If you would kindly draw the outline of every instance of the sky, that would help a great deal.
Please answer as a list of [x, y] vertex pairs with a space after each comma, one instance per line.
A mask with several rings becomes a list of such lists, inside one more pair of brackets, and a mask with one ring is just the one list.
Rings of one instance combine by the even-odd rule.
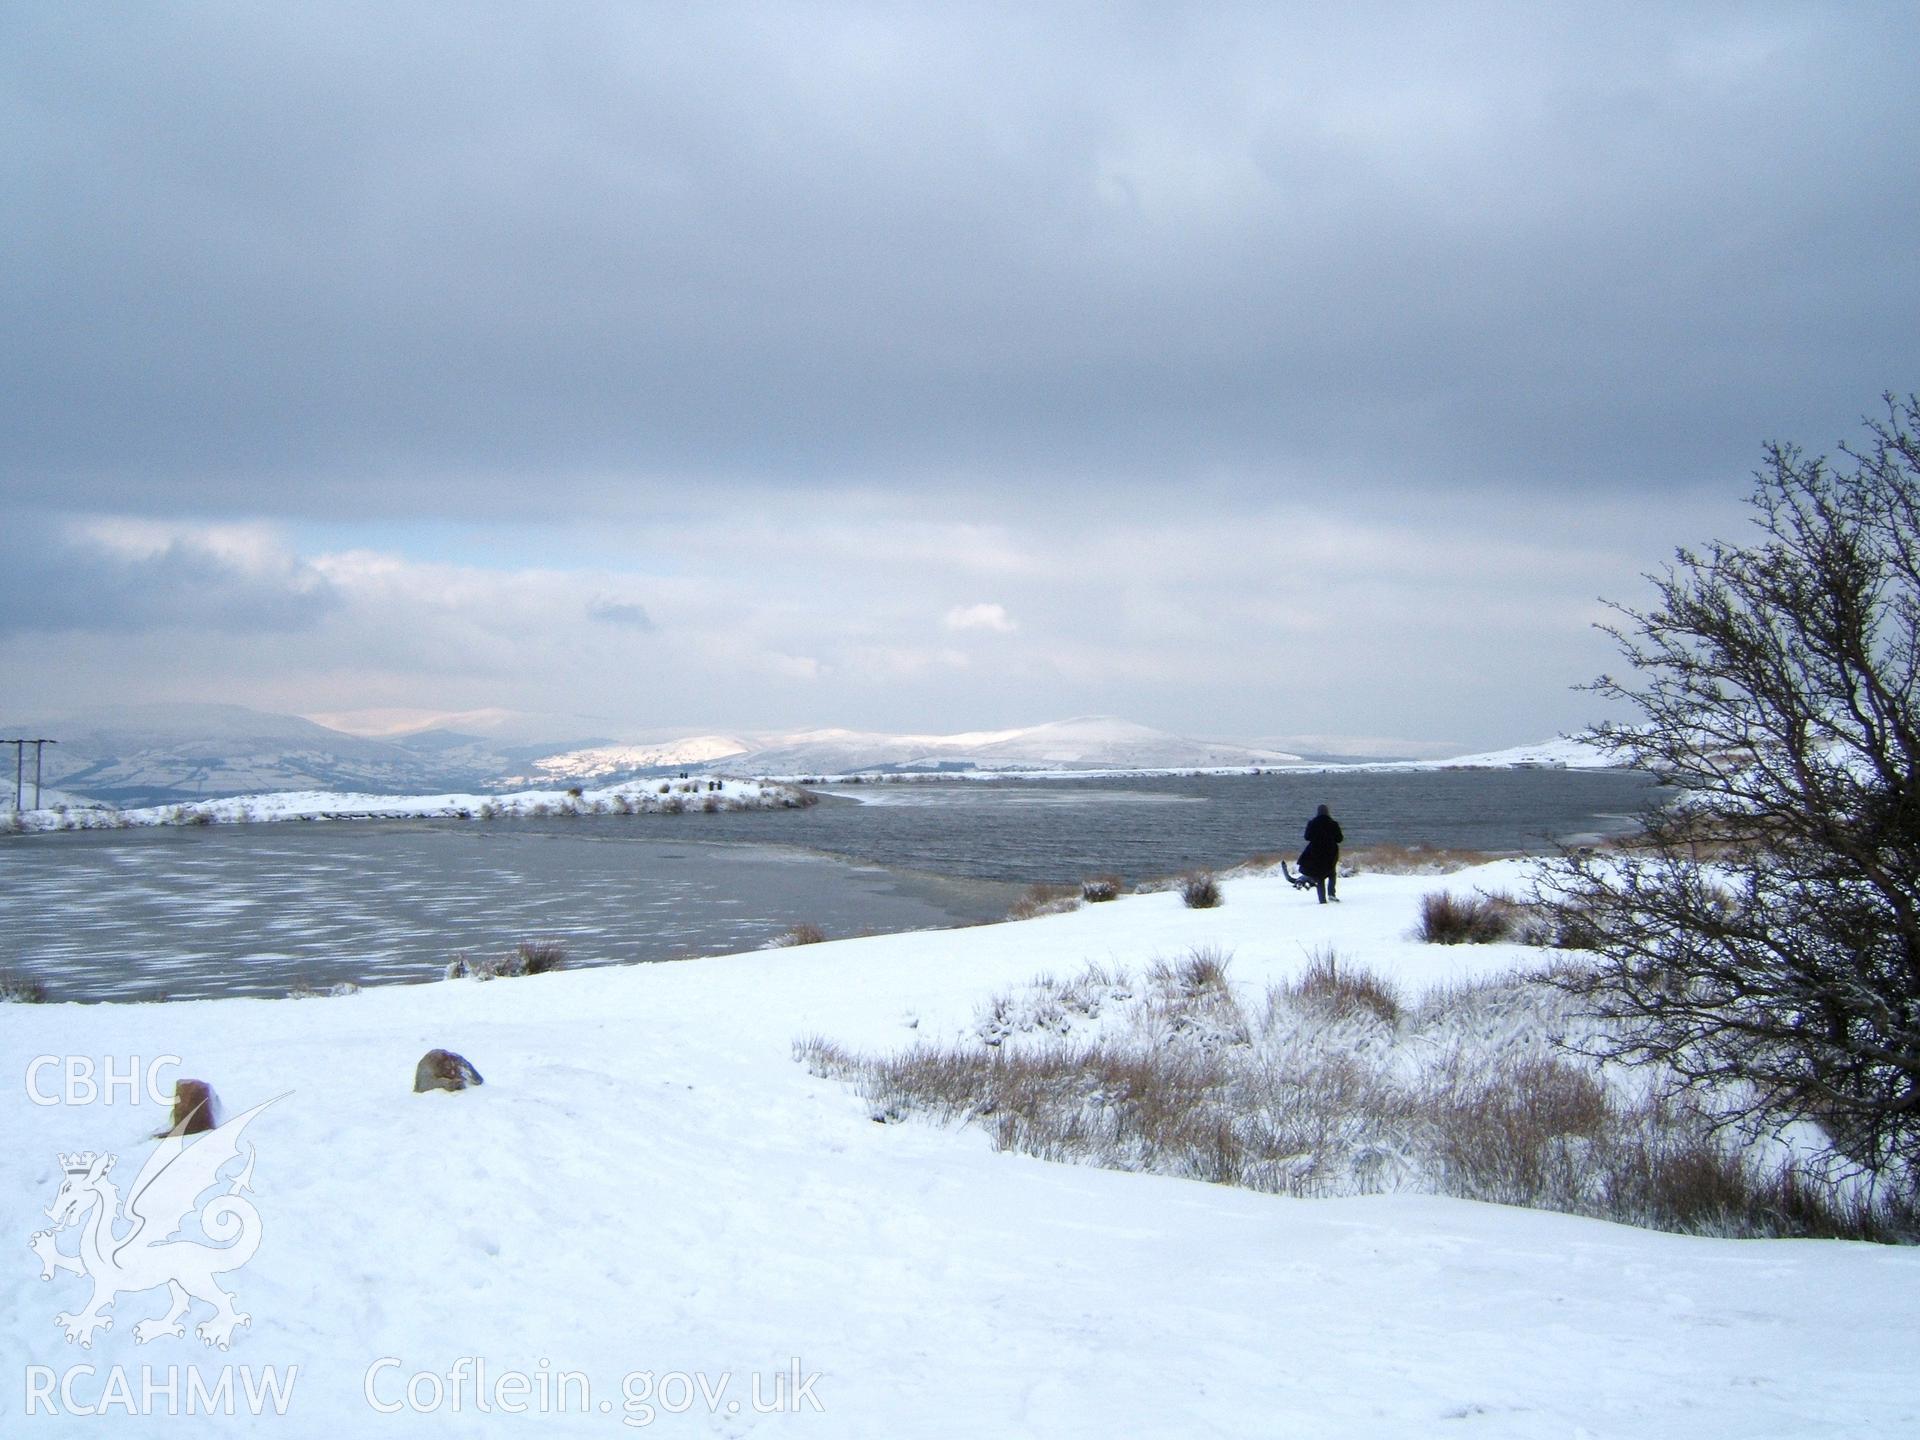
[[1191, 735], [1421, 754], [1534, 741], [1601, 717], [1579, 684], [1617, 665], [1602, 601], [1636, 603], [1677, 546], [1743, 536], [1750, 479], [1768, 439], [1829, 453], [1916, 376], [1920, 310], [1920, 7], [1904, 4], [1127, 5], [88, 4], [0, 0], [0, 667], [14, 713], [157, 701], [226, 701], [377, 729], [400, 718], [494, 708], [606, 737], [832, 726], [945, 733], [1107, 713]]

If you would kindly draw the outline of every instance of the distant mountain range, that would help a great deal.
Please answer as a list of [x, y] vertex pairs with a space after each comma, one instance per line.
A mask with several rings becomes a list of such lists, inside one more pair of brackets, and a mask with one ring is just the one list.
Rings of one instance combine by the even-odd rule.
[[1191, 740], [1120, 720], [1084, 719], [1012, 730], [950, 735], [894, 735], [837, 730], [737, 736], [693, 736], [626, 744], [591, 736], [523, 744], [438, 728], [374, 739], [353, 735], [298, 717], [215, 703], [109, 707], [85, 714], [0, 720], [4, 734], [47, 736], [43, 773], [45, 787], [123, 805], [155, 805], [241, 794], [308, 788], [398, 794], [499, 790], [532, 784], [607, 783], [634, 776], [696, 768], [741, 775], [833, 774], [875, 770], [1194, 768], [1285, 764], [1298, 758], [1279, 751]]
[[539, 773], [558, 777], [599, 779], [634, 769], [693, 765], [755, 775], [843, 774], [858, 771], [909, 771], [1047, 769], [1179, 769], [1296, 764], [1301, 757], [1283, 751], [1190, 739], [1111, 717], [1089, 717], [1009, 730], [937, 735], [903, 735], [835, 729], [812, 730], [781, 735], [702, 736], [645, 746], [595, 746], [557, 753], [535, 762]]
[[[1075, 770], [1168, 770], [1281, 766], [1302, 763], [1302, 756], [1273, 748], [1191, 739], [1112, 717], [1089, 717], [1014, 729], [941, 735], [902, 735], [835, 729], [769, 734], [672, 736], [630, 743], [593, 735], [524, 744], [445, 728], [373, 738], [354, 735], [296, 716], [266, 713], [232, 705], [174, 704], [107, 708], [79, 715], [0, 719], [0, 734], [46, 736], [59, 742], [45, 750], [44, 779], [47, 788], [125, 805], [158, 805], [241, 794], [310, 789], [410, 795], [494, 791], [527, 786], [602, 785], [654, 773], [699, 769], [744, 776], [822, 776], [864, 772]], [[1540, 747], [1510, 754], [1518, 763], [1541, 763]], [[1477, 762], [1500, 764], [1506, 756], [1482, 756]]]

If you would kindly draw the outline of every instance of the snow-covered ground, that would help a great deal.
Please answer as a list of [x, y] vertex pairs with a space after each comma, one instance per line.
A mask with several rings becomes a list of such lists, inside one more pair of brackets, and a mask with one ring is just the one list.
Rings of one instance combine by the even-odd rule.
[[32, 832], [122, 828], [131, 826], [254, 823], [300, 820], [431, 818], [485, 819], [555, 815], [678, 813], [691, 810], [777, 809], [807, 803], [794, 789], [776, 782], [700, 776], [683, 779], [636, 780], [605, 788], [528, 790], [498, 795], [455, 794], [403, 796], [317, 791], [284, 791], [154, 807], [122, 809], [97, 804], [57, 802], [0, 816], [15, 829]]
[[[1257, 991], [1327, 945], [1416, 992], [1438, 981], [1539, 961], [1518, 946], [1431, 948], [1408, 939], [1420, 895], [1434, 888], [1515, 887], [1514, 863], [1443, 877], [1359, 876], [1326, 908], [1265, 876], [1229, 880], [1222, 909], [1194, 912], [1164, 892], [1018, 924], [893, 935], [692, 962], [374, 990], [332, 999], [6, 1008], [0, 1030], [1, 1193], [15, 1260], [0, 1271], [0, 1374], [9, 1435], [78, 1433], [100, 1423], [65, 1411], [99, 1403], [118, 1367], [138, 1407], [142, 1377], [215, 1384], [225, 1366], [299, 1371], [284, 1417], [113, 1421], [117, 1434], [621, 1434], [624, 1420], [667, 1434], [868, 1436], [1735, 1437], [1920, 1434], [1920, 1252], [1851, 1243], [1690, 1239], [1564, 1216], [1416, 1195], [1309, 1201], [995, 1154], [978, 1130], [875, 1124], [854, 1092], [793, 1062], [793, 1041], [819, 1035], [867, 1052], [963, 1036], [992, 994], [1093, 961], [1135, 969], [1209, 945], [1232, 953], [1231, 978]], [[66, 1344], [55, 1314], [81, 1308], [87, 1288], [66, 1272], [46, 1284], [28, 1244], [63, 1179], [62, 1152], [113, 1151], [124, 1189], [165, 1117], [158, 1102], [35, 1104], [26, 1087], [59, 1093], [63, 1073], [123, 1072], [178, 1055], [157, 1073], [211, 1080], [231, 1115], [283, 1094], [250, 1125], [260, 1251], [224, 1279], [252, 1320], [223, 1355], [185, 1336], [136, 1344], [133, 1322], [166, 1309], [165, 1291], [127, 1295], [90, 1351]], [[528, 1377], [527, 1404], [563, 1370], [591, 1384], [587, 1414], [477, 1412], [473, 1362], [485, 1364], [487, 1398], [508, 1371]], [[466, 1093], [411, 1094], [415, 1063], [433, 1046], [465, 1054], [487, 1083]], [[754, 1414], [752, 1385], [771, 1403], [778, 1372], [798, 1413]]]

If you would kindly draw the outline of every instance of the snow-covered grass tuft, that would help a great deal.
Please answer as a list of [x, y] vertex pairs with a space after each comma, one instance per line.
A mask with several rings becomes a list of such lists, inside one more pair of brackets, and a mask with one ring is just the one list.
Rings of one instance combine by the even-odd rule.
[[470, 978], [481, 982], [499, 978], [542, 974], [564, 969], [567, 963], [567, 953], [563, 944], [553, 940], [520, 941], [513, 951], [498, 957], [476, 957], [464, 952], [456, 953], [446, 966], [445, 979]]
[[331, 997], [338, 998], [359, 993], [362, 987], [354, 981], [342, 981], [330, 983], [302, 980], [296, 982], [287, 993], [287, 999], [302, 999]]
[[1296, 980], [1273, 991], [1284, 1003], [1304, 1012], [1318, 1013], [1335, 1022], [1350, 1019], [1362, 1013], [1370, 1014], [1390, 1026], [1398, 1026], [1403, 1016], [1403, 1003], [1397, 987], [1362, 967], [1342, 964], [1338, 953], [1328, 946], [1310, 953], [1308, 967]]
[[1207, 909], [1219, 907], [1223, 902], [1223, 894], [1217, 879], [1211, 871], [1199, 870], [1180, 876], [1178, 883], [1178, 889], [1184, 904], [1191, 909]]
[[824, 943], [828, 938], [825, 932], [818, 926], [804, 922], [793, 925], [765, 943], [763, 949], [779, 949]]
[[1920, 1209], [1827, 1183], [1766, 1145], [1744, 1145], [1700, 1113], [1651, 1096], [1651, 1088], [1561, 1048], [1556, 1039], [1581, 1027], [1575, 1000], [1535, 970], [1441, 986], [1410, 1005], [1393, 984], [1326, 950], [1303, 973], [1249, 1005], [1229, 978], [1229, 956], [1206, 949], [1151, 964], [1137, 984], [1126, 973], [1093, 967], [1064, 982], [1047, 975], [983, 1005], [970, 1035], [956, 1044], [920, 1043], [894, 1055], [859, 1056], [822, 1037], [798, 1043], [795, 1054], [816, 1074], [853, 1083], [879, 1122], [916, 1117], [981, 1126], [997, 1147], [1052, 1160], [1174, 1175], [1305, 1197], [1413, 1191], [1554, 1210], [1684, 1233], [1736, 1236], [1823, 1236], [1883, 1240], [1920, 1236]]

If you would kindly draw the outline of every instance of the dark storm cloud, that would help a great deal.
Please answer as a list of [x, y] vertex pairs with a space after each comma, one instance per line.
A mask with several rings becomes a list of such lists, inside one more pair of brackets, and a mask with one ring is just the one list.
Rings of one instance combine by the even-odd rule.
[[177, 628], [222, 634], [290, 634], [309, 630], [340, 603], [335, 588], [308, 566], [287, 556], [241, 558], [189, 537], [167, 539], [129, 551], [29, 517], [14, 524], [0, 550], [0, 637], [31, 632], [137, 634]]
[[1920, 91], [1909, 78], [1920, 14], [1910, 6], [1439, 7], [689, 7], [420, 5], [10, 6], [0, 11], [1, 485], [27, 501], [132, 512], [583, 514], [658, 482], [1040, 482], [1052, 487], [1302, 471], [1375, 487], [1527, 482], [1656, 486], [1745, 468], [1768, 435], [1826, 448], [1887, 387], [1913, 386]]

